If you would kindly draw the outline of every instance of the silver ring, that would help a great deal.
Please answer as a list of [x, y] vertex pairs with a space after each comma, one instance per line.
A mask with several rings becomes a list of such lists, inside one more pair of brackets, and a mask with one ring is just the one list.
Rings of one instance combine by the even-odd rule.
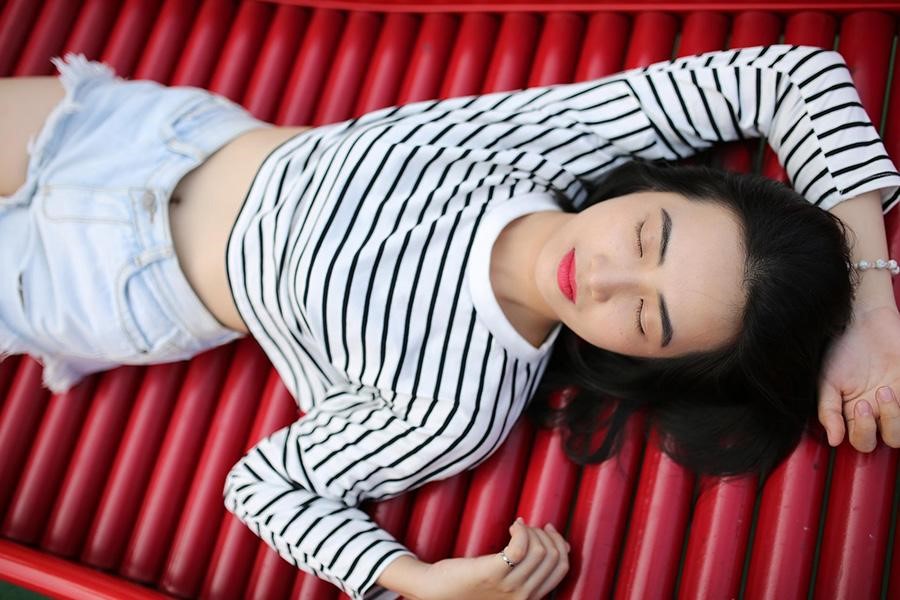
[[505, 561], [510, 568], [512, 568], [517, 565], [506, 556], [504, 551], [499, 552], [501, 558]]

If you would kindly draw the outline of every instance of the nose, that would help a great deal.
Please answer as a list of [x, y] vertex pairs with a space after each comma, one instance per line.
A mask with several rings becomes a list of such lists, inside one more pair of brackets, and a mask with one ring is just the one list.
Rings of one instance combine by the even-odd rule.
[[613, 262], [602, 256], [596, 256], [590, 261], [586, 284], [593, 300], [600, 302], [606, 302], [618, 294], [627, 293], [633, 294], [642, 292], [643, 288], [646, 287], [645, 276], [636, 266]]

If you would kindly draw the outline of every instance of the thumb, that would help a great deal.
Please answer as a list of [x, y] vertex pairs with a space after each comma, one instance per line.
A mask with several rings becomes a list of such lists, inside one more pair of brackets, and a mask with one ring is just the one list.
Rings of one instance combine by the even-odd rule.
[[514, 562], [519, 562], [524, 559], [527, 553], [529, 542], [529, 538], [526, 526], [520, 516], [509, 528], [511, 536], [511, 540], [504, 550], [507, 557]]
[[842, 411], [842, 398], [840, 393], [837, 388], [827, 381], [823, 379], [819, 390], [818, 417], [819, 421], [825, 428], [830, 446], [838, 446], [843, 439], [845, 432], [844, 419]]

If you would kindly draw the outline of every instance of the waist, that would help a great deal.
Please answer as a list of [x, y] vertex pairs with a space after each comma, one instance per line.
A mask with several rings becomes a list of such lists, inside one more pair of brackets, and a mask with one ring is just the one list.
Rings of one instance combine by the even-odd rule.
[[225, 259], [228, 238], [246, 195], [261, 164], [272, 150], [284, 141], [311, 127], [272, 127], [251, 130], [233, 139], [181, 179], [173, 192], [169, 207], [170, 224], [175, 251], [185, 276], [199, 298], [220, 323], [229, 328], [247, 333], [247, 329], [233, 302], [228, 282]]

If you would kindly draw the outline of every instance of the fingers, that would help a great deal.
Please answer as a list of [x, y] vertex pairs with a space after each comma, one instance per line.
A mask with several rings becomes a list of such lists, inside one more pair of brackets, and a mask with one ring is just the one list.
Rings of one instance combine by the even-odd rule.
[[543, 580], [538, 582], [537, 590], [535, 594], [535, 598], [543, 598], [559, 585], [568, 572], [569, 568], [569, 553], [570, 547], [560, 533], [553, 528], [552, 524], [548, 524], [546, 531], [554, 544], [555, 542], [558, 552], [558, 558], [554, 567]]
[[569, 569], [568, 556], [569, 546], [559, 533], [551, 528], [543, 529], [535, 527], [526, 527], [529, 538], [527, 555], [504, 577], [505, 588], [510, 591], [519, 590], [529, 598], [541, 598], [558, 585]]
[[842, 410], [842, 399], [839, 390], [823, 379], [819, 392], [818, 419], [825, 429], [827, 434], [829, 445], [833, 447], [839, 445], [843, 439], [844, 435], [844, 418]]
[[878, 404], [879, 418], [879, 422], [882, 438], [887, 446], [894, 448], [900, 448], [900, 404], [896, 395], [891, 387], [885, 386], [876, 390], [876, 400]]
[[860, 452], [871, 452], [875, 447], [877, 442], [876, 433], [877, 428], [872, 408], [868, 401], [864, 399], [860, 399], [855, 402], [847, 403], [847, 412], [853, 414], [847, 414], [847, 418], [849, 429], [848, 435], [851, 445]]
[[523, 587], [529, 598], [540, 598], [544, 596], [536, 594], [537, 590], [547, 583], [550, 576], [556, 569], [560, 561], [561, 557], [565, 557], [566, 553], [564, 550], [562, 552], [546, 530], [536, 527], [531, 530], [539, 539], [544, 548], [544, 557], [529, 575]]

